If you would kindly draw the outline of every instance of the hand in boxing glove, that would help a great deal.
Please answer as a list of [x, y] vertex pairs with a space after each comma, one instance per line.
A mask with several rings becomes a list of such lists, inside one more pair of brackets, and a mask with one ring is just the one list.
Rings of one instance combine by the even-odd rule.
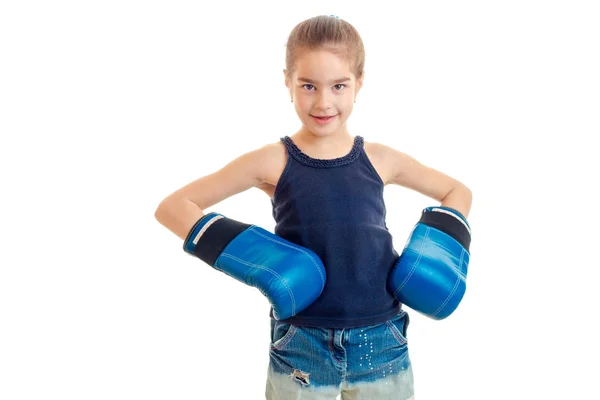
[[239, 281], [257, 288], [267, 297], [273, 308], [274, 319], [282, 320], [295, 315], [306, 308], [318, 298], [324, 288], [326, 277], [324, 265], [318, 256], [311, 250], [295, 244], [254, 225], [245, 224], [225, 217], [217, 213], [209, 213], [197, 221], [188, 234], [182, 247], [185, 251]]
[[460, 212], [448, 207], [437, 206], [424, 209], [420, 220], [414, 228], [401, 255], [388, 279], [388, 288], [400, 302], [420, 313], [434, 319], [444, 319], [455, 311], [462, 299], [466, 290], [466, 279], [470, 253], [471, 229], [466, 219]]

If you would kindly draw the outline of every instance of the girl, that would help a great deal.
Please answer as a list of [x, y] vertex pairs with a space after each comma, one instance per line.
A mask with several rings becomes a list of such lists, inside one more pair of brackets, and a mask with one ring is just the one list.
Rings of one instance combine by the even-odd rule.
[[409, 188], [441, 202], [442, 206], [467, 216], [471, 205], [471, 192], [464, 184], [440, 172], [425, 166], [406, 154], [379, 143], [365, 141], [362, 136], [351, 136], [346, 126], [364, 79], [365, 50], [359, 34], [351, 24], [337, 17], [318, 16], [301, 22], [290, 33], [287, 44], [284, 80], [302, 125], [297, 132], [242, 155], [218, 171], [188, 184], [165, 198], [158, 207], [155, 215], [159, 222], [187, 242], [193, 229], [204, 216], [203, 210], [229, 197], [253, 187], [261, 189], [271, 198], [276, 236], [314, 252], [324, 263], [327, 279], [320, 296], [305, 309], [286, 319], [275, 318], [271, 307], [271, 338], [266, 390], [266, 399], [333, 399], [341, 393], [342, 399], [384, 399], [405, 400], [414, 398], [413, 372], [407, 346], [408, 313], [402, 309], [402, 304], [387, 287], [388, 277], [399, 258], [385, 222], [384, 185], [395, 184]]

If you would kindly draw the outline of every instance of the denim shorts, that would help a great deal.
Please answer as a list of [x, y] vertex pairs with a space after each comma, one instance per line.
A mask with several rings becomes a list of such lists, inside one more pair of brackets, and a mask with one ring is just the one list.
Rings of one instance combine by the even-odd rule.
[[342, 400], [374, 399], [381, 400], [413, 400], [414, 392], [413, 374], [406, 339], [409, 316], [404, 309], [394, 318], [379, 324], [355, 328], [337, 329], [296, 326], [271, 319], [270, 359], [267, 376], [266, 400], [289, 400], [294, 399], [313, 400], [336, 399], [340, 394]]

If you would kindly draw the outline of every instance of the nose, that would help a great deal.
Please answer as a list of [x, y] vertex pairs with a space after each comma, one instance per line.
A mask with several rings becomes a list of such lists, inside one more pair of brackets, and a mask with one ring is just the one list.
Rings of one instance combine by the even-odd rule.
[[333, 94], [329, 93], [326, 91], [322, 91], [318, 94], [317, 99], [315, 105], [316, 108], [324, 110], [327, 110], [331, 108], [333, 104], [333, 102], [332, 98]]

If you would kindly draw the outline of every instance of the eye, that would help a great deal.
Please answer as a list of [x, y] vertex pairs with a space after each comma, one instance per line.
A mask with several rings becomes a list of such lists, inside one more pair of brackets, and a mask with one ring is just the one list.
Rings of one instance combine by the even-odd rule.
[[[340, 86], [344, 88], [348, 85], [342, 84], [337, 84], [333, 86], [336, 87], [340, 87]], [[309, 87], [314, 87], [314, 85], [310, 84], [306, 84], [302, 85], [302, 87], [311, 86]], [[341, 88], [336, 91], [340, 91], [343, 89]]]

